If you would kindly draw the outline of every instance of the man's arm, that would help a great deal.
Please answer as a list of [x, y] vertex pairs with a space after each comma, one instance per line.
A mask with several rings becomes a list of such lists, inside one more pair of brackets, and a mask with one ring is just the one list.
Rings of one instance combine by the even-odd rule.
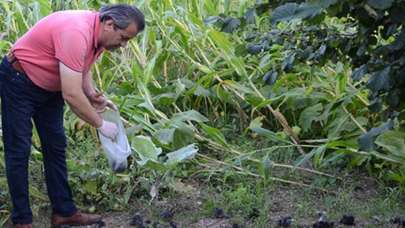
[[115, 106], [113, 102], [106, 98], [103, 94], [103, 92], [99, 92], [94, 88], [91, 71], [90, 71], [85, 75], [83, 77], [83, 81], [82, 86], [84, 93], [90, 101], [91, 105], [95, 108], [97, 112], [102, 112], [104, 111], [106, 107], [108, 107], [116, 111], [117, 111], [117, 107]]
[[87, 97], [89, 97], [94, 94], [96, 94], [96, 91], [93, 84], [92, 75], [91, 71], [90, 69], [86, 75], [83, 75], [83, 80], [82, 87], [84, 92]]
[[59, 65], [63, 97], [69, 105], [74, 113], [80, 118], [97, 128], [101, 127], [103, 123], [102, 119], [90, 103], [84, 92], [83, 83], [83, 77], [81, 73], [72, 70], [62, 63], [60, 61]]

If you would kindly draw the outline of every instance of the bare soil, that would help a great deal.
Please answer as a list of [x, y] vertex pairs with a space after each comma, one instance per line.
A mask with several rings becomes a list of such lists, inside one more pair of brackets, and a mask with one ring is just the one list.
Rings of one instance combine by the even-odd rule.
[[[399, 227], [389, 222], [389, 218], [377, 214], [367, 218], [361, 214], [354, 214], [361, 212], [349, 209], [361, 205], [371, 203], [380, 194], [378, 190], [377, 183], [371, 178], [361, 178], [363, 179], [344, 183], [336, 189], [337, 195], [333, 195], [327, 194], [317, 191], [282, 185], [278, 185], [271, 188], [267, 194], [269, 204], [267, 220], [264, 225], [260, 225], [260, 227], [278, 227], [278, 221], [282, 218], [290, 215], [293, 219], [292, 227], [312, 227], [319, 217], [317, 212], [324, 211], [329, 215], [328, 220], [334, 222], [336, 227], [349, 227], [338, 224], [341, 216], [341, 212], [347, 210], [348, 213], [353, 213], [356, 219], [354, 227]], [[182, 190], [171, 197], [159, 197], [153, 202], [149, 204], [144, 202], [133, 202], [131, 206], [132, 209], [126, 212], [103, 212], [105, 227], [117, 228], [118, 227], [159, 227], [216, 228], [259, 227], [258, 225], [252, 225], [251, 221], [246, 221], [242, 224], [238, 224], [231, 218], [217, 218], [213, 215], [209, 215], [202, 213], [204, 200], [211, 195], [209, 194], [200, 183], [182, 183]], [[49, 209], [42, 210], [39, 216], [34, 219], [33, 227], [50, 227], [49, 221], [50, 215]], [[345, 194], [350, 195], [346, 203], [345, 197], [338, 194]], [[327, 197], [332, 198], [332, 203], [328, 203]], [[333, 199], [337, 201], [336, 205], [333, 205]], [[86, 227], [101, 227], [96, 225]], [[7, 227], [11, 227], [9, 223]]]

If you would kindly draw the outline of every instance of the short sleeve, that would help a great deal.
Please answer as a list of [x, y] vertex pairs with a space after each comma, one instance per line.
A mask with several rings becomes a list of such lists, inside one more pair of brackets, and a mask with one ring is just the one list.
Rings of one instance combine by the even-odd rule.
[[78, 72], [83, 72], [85, 64], [85, 56], [87, 52], [88, 43], [84, 35], [80, 31], [74, 30], [66, 30], [54, 34], [53, 37], [55, 53], [55, 57], [65, 65], [71, 69]]

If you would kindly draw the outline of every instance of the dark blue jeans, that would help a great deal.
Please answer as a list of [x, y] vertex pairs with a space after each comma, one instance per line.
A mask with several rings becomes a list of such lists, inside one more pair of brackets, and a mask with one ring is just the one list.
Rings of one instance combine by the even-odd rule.
[[52, 205], [53, 212], [65, 216], [69, 216], [76, 212], [68, 182], [65, 152], [66, 146], [66, 139], [63, 126], [64, 101], [61, 92], [53, 92], [47, 91], [37, 86], [24, 74], [18, 72], [13, 69], [5, 57], [1, 64], [0, 69], [1, 87], [0, 91], [1, 97], [1, 111], [6, 170], [9, 190], [13, 206], [13, 209], [11, 218], [14, 223], [25, 224], [32, 223], [32, 212], [30, 208], [28, 186], [28, 165], [31, 148], [32, 127], [34, 123], [40, 138], [43, 157], [48, 195]]

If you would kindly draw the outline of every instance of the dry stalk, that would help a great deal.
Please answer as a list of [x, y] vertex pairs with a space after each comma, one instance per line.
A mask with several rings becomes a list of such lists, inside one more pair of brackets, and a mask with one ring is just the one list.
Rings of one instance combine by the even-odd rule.
[[[198, 154], [197, 156], [218, 164], [227, 166], [237, 170], [242, 174], [243, 174], [258, 178], [262, 178], [260, 175], [253, 173], [242, 168], [238, 166], [221, 161], [211, 158], [202, 154]], [[293, 181], [275, 177], [268, 177], [269, 180], [274, 181], [280, 182], [282, 183], [294, 185], [318, 190], [323, 192], [337, 194], [336, 192], [332, 191], [322, 188], [316, 187], [303, 183]]]
[[[274, 167], [284, 168], [306, 172], [317, 175], [331, 177], [331, 178], [335, 178], [339, 180], [342, 180], [342, 178], [326, 173], [307, 168], [300, 167], [272, 162], [271, 165]], [[199, 141], [209, 143], [207, 144], [216, 150], [227, 151], [228, 151], [235, 154], [239, 156], [243, 156], [246, 155], [241, 152], [231, 148], [225, 148], [221, 145], [198, 134], [195, 134], [195, 138]], [[249, 158], [247, 158], [247, 160], [258, 163], [261, 163], [261, 161], [257, 159]]]

